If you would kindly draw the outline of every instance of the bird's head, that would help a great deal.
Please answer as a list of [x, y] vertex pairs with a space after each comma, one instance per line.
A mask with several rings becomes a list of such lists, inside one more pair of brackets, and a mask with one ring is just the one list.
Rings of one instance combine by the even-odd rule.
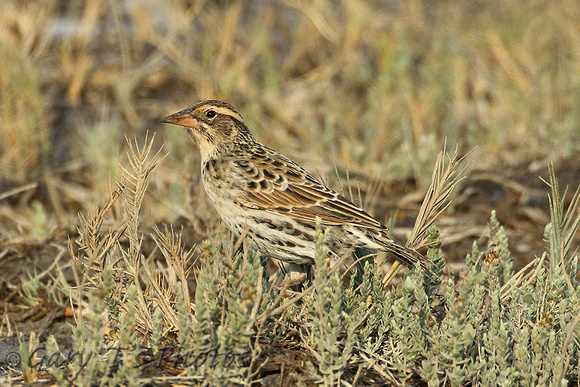
[[252, 142], [254, 139], [244, 122], [242, 117], [230, 104], [217, 100], [205, 100], [197, 103], [183, 110], [163, 118], [160, 122], [178, 125], [185, 127], [200, 149], [202, 159], [206, 160], [223, 153], [235, 150], [239, 145]]

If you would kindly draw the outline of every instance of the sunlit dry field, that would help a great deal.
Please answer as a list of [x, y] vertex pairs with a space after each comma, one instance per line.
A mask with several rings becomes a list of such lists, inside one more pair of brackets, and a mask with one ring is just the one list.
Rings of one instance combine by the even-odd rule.
[[[294, 160], [385, 223], [394, 224], [393, 238], [403, 243], [411, 229], [432, 176], [437, 156], [446, 144], [448, 154], [456, 150], [466, 166], [448, 209], [436, 220], [446, 261], [445, 276], [457, 281], [465, 276], [466, 262], [474, 243], [484, 251], [489, 238], [488, 223], [493, 209], [508, 235], [515, 272], [544, 253], [544, 228], [551, 219], [549, 199], [549, 164], [553, 164], [562, 192], [567, 184], [573, 193], [580, 181], [580, 8], [575, 1], [373, 1], [369, 0], [205, 1], [133, 0], [119, 1], [12, 0], [0, 2], [0, 341], [0, 378], [13, 377], [15, 382], [53, 379], [56, 375], [7, 366], [6, 353], [19, 348], [17, 335], [27, 343], [53, 335], [71, 347], [73, 326], [79, 326], [79, 309], [88, 308], [87, 295], [71, 296], [72, 289], [94, 285], [71, 258], [113, 260], [110, 250], [91, 255], [87, 235], [111, 232], [120, 250], [124, 245], [162, 272], [166, 267], [161, 231], [167, 226], [180, 233], [184, 253], [192, 249], [182, 273], [188, 296], [173, 295], [168, 304], [196, 299], [197, 269], [207, 263], [208, 237], [230, 239], [201, 187], [198, 150], [183, 129], [159, 123], [160, 119], [205, 98], [229, 101], [241, 113], [256, 138]], [[241, 361], [251, 371], [240, 380], [288, 385], [320, 381], [305, 364], [318, 364], [324, 361], [304, 354], [299, 328], [284, 336], [285, 345], [271, 345], [301, 354], [288, 359], [273, 350], [274, 366]], [[343, 368], [349, 384], [397, 383], [408, 380], [399, 366], [364, 368], [360, 363]], [[143, 175], [129, 177], [136, 150], [145, 148], [151, 144], [149, 159], [141, 164]], [[180, 369], [147, 370], [147, 377], [180, 376]], [[126, 184], [138, 199], [109, 201]], [[179, 340], [177, 319], [161, 335], [168, 341]], [[98, 224], [87, 225], [95, 212], [109, 203]], [[408, 381], [428, 384], [421, 370]], [[149, 342], [149, 331], [141, 326], [135, 330]]]

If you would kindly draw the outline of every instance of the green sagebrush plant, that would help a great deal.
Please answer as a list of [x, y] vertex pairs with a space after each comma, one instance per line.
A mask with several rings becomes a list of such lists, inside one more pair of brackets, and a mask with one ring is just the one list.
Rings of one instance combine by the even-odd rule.
[[[408, 269], [403, 280], [387, 289], [383, 285], [381, 259], [366, 259], [360, 273], [349, 278], [330, 269], [321, 243], [325, 230], [318, 224], [315, 274], [311, 284], [306, 282], [301, 291], [293, 292], [269, 282], [264, 260], [243, 238], [234, 244], [227, 238], [213, 238], [204, 243], [195, 279], [196, 289], [192, 293], [187, 280], [189, 252], [183, 250], [180, 237], [171, 230], [156, 230], [156, 240], [170, 271], [153, 274], [154, 267], [142, 255], [137, 225], [143, 188], [154, 165], [146, 162], [148, 151], [138, 153], [134, 181], [129, 192], [135, 200], [125, 200], [128, 223], [101, 236], [102, 210], [87, 220], [82, 232], [92, 274], [83, 274], [87, 313], [75, 327], [74, 349], [89, 349], [97, 355], [88, 359], [75, 358], [68, 364], [48, 369], [53, 378], [62, 383], [90, 384], [97, 379], [112, 383], [168, 382], [172, 380], [197, 384], [246, 385], [260, 381], [282, 337], [292, 342], [292, 348], [307, 360], [292, 379], [332, 385], [345, 381], [353, 385], [362, 380], [366, 383], [414, 383], [422, 380], [430, 385], [565, 385], [578, 381], [580, 293], [578, 283], [578, 261], [572, 245], [580, 220], [578, 212], [579, 194], [575, 193], [567, 210], [552, 171], [550, 181], [551, 221], [545, 232], [546, 252], [517, 273], [513, 273], [508, 238], [493, 211], [490, 218], [488, 242], [482, 252], [475, 243], [457, 280], [447, 278], [439, 285], [423, 275], [419, 267]], [[183, 371], [179, 377], [159, 376], [145, 378], [141, 373], [144, 348], [158, 354], [163, 343], [170, 343], [176, 351], [171, 359], [173, 365]], [[445, 263], [437, 230], [432, 227], [425, 234], [425, 243], [436, 274], [442, 275]], [[117, 239], [127, 229], [132, 241], [126, 248]], [[97, 258], [107, 257], [105, 269], [99, 270]], [[118, 347], [122, 350], [113, 356], [111, 350]], [[50, 341], [49, 349], [55, 349], [55, 341]]]

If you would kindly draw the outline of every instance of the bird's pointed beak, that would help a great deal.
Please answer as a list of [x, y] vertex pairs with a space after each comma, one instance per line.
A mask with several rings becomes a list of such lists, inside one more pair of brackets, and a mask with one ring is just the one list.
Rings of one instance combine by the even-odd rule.
[[184, 126], [196, 129], [199, 129], [199, 124], [197, 120], [191, 115], [191, 111], [188, 107], [188, 109], [183, 110], [163, 118], [160, 122]]

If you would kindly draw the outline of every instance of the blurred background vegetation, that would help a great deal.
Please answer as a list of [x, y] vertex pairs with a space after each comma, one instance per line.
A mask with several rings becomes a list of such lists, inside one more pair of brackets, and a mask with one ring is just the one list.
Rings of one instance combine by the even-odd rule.
[[545, 160], [573, 160], [580, 148], [580, 8], [575, 1], [377, 1], [370, 0], [194, 1], [144, 0], [109, 1], [16, 0], [0, 2], [0, 242], [61, 237], [76, 229], [78, 212], [92, 207], [115, 188], [116, 162], [125, 159], [126, 137], [142, 139], [154, 132], [156, 143], [170, 153], [155, 171], [142, 211], [146, 225], [183, 219], [203, 236], [217, 222], [198, 183], [199, 155], [184, 131], [159, 124], [158, 120], [201, 99], [217, 98], [230, 102], [241, 112], [256, 137], [339, 187], [337, 176], [352, 178], [361, 189], [367, 209], [372, 198], [389, 193], [380, 187], [403, 184], [422, 189], [428, 183], [436, 155], [445, 142], [465, 153], [477, 146], [472, 156], [474, 169], [501, 171], [520, 165], [546, 165]]
[[[183, 337], [195, 337], [193, 349], [216, 348], [205, 336], [210, 323], [222, 330], [226, 350], [238, 331], [245, 351], [250, 328], [267, 333], [282, 340], [280, 365], [264, 372], [303, 373], [310, 359], [323, 371], [326, 348], [342, 355], [326, 368], [359, 375], [362, 365], [348, 359], [356, 342], [357, 356], [379, 353], [384, 371], [395, 370], [402, 381], [417, 370], [433, 386], [442, 381], [499, 384], [485, 377], [499, 373], [525, 385], [559, 383], [563, 375], [577, 382], [577, 342], [572, 333], [578, 330], [578, 263], [567, 250], [577, 229], [578, 199], [560, 198], [554, 179], [546, 177], [551, 162], [562, 185], [580, 186], [580, 6], [577, 1], [511, 0], [467, 1], [421, 0], [75, 0], [0, 0], [0, 338], [29, 333], [28, 347], [36, 347], [34, 332], [77, 341], [68, 348], [100, 348], [108, 340], [102, 313], [108, 291], [114, 294], [123, 313], [109, 315], [108, 325], [120, 327], [119, 342], [141, 343], [124, 331], [135, 320], [156, 346], [166, 331], [160, 328], [165, 317]], [[391, 226], [395, 219], [394, 238], [401, 242], [416, 217], [437, 157], [444, 144], [472, 161], [450, 208], [436, 222], [444, 245], [429, 252], [446, 264], [441, 304], [432, 304], [434, 293], [425, 294], [421, 278], [416, 272], [391, 290], [383, 291], [379, 267], [365, 272], [366, 284], [358, 293], [324, 270], [317, 274], [319, 298], [308, 296], [292, 306], [278, 297], [271, 303], [269, 286], [255, 254], [243, 257], [245, 270], [237, 270], [228, 234], [214, 235], [221, 225], [199, 182], [199, 152], [183, 130], [158, 123], [160, 119], [203, 99], [223, 99], [238, 108], [257, 139], [295, 160]], [[115, 263], [115, 271], [86, 299], [70, 291], [83, 288], [70, 257], [94, 257]], [[256, 325], [258, 308], [276, 308], [276, 325]], [[227, 369], [251, 378], [260, 347], [253, 347], [251, 364]], [[153, 161], [141, 160], [139, 151], [154, 135]], [[148, 308], [138, 309], [135, 296], [145, 288]], [[446, 302], [448, 312], [442, 326], [435, 309]], [[89, 330], [73, 309], [88, 310]], [[303, 338], [323, 337], [333, 346], [309, 343]], [[553, 182], [551, 203], [546, 197], [549, 187], [538, 176]], [[127, 286], [145, 279], [161, 286]], [[90, 365], [79, 380], [94, 381]], [[366, 358], [366, 367], [376, 367], [378, 358]], [[29, 382], [36, 377], [23, 366], [23, 374]], [[301, 313], [299, 329], [292, 319]], [[336, 325], [322, 323], [332, 316]]]

